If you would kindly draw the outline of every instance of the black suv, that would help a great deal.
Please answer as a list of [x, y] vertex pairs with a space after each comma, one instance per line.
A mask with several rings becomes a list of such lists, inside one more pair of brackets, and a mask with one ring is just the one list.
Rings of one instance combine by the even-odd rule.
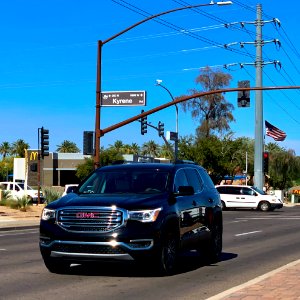
[[222, 251], [222, 212], [219, 194], [205, 169], [195, 164], [134, 163], [107, 166], [99, 168], [89, 175], [79, 186], [75, 193], [71, 193], [51, 203], [44, 208], [41, 219], [40, 228], [40, 250], [46, 266], [50, 272], [59, 273], [67, 272], [71, 263], [80, 263], [91, 261], [110, 259], [126, 260], [131, 259], [156, 265], [162, 272], [169, 274], [174, 271], [177, 255], [180, 250], [199, 249], [211, 260], [217, 261]]

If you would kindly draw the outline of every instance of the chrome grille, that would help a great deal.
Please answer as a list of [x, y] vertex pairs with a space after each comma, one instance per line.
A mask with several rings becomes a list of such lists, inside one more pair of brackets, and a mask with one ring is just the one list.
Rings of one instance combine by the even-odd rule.
[[124, 214], [122, 210], [115, 209], [109, 208], [93, 209], [85, 208], [81, 209], [79, 208], [73, 209], [67, 208], [69, 209], [63, 209], [58, 211], [57, 220], [59, 226], [68, 231], [79, 232], [108, 232], [114, 230], [119, 227], [124, 223]]

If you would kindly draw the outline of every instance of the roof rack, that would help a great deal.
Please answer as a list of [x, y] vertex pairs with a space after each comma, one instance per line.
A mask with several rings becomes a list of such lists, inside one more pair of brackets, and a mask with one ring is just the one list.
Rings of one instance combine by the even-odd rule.
[[195, 161], [187, 160], [177, 160], [176, 159], [175, 164], [198, 164], [194, 162]]

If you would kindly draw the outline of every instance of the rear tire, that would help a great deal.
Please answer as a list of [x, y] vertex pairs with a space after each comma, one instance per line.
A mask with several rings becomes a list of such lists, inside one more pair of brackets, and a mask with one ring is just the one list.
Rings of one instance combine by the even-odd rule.
[[204, 255], [206, 260], [210, 263], [215, 263], [219, 261], [220, 261], [221, 256], [222, 252], [222, 239], [223, 231], [222, 224], [219, 222], [212, 224], [211, 232], [211, 236], [210, 240], [206, 242], [206, 244], [201, 247], [201, 251]]

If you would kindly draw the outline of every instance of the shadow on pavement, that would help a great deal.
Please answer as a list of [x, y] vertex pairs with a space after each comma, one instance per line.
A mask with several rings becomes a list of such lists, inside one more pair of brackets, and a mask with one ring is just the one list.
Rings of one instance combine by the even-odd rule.
[[[109, 262], [85, 263], [81, 265], [72, 265], [69, 272], [65, 275], [95, 276], [125, 277], [161, 277], [164, 276], [152, 267], [146, 264], [138, 263], [134, 261], [120, 262], [113, 262]], [[179, 256], [177, 269], [174, 275], [182, 274], [196, 270], [205, 266], [213, 266], [217, 267], [219, 263], [210, 264], [205, 261], [197, 251], [190, 251], [184, 253]], [[239, 255], [231, 253], [226, 253], [222, 252], [221, 261], [225, 261], [234, 259]]]

